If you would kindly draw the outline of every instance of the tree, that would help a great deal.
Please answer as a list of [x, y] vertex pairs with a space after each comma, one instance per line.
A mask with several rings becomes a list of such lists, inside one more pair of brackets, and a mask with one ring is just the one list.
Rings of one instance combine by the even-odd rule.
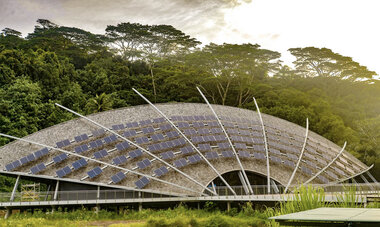
[[194, 67], [197, 67], [213, 76], [210, 78], [216, 86], [218, 96], [221, 101], [222, 105], [225, 105], [229, 93], [233, 85], [236, 87], [237, 93], [237, 105], [240, 106], [252, 98], [252, 92], [251, 88], [254, 81], [261, 80], [266, 77], [268, 73], [276, 69], [280, 65], [278, 60], [280, 53], [264, 49], [260, 49], [260, 45], [246, 44], [227, 44], [219, 45], [211, 43], [203, 48], [202, 50], [190, 55], [186, 61]]
[[169, 25], [143, 25], [136, 23], [122, 23], [115, 26], [108, 26], [106, 30], [107, 34], [111, 43], [117, 46], [122, 57], [127, 60], [142, 59], [148, 64], [151, 77], [154, 97], [156, 102], [157, 95], [155, 79], [153, 69], [156, 62], [167, 57], [190, 52], [189, 51], [201, 43], [195, 39]]
[[356, 62], [350, 57], [343, 56], [339, 54], [333, 52], [332, 50], [325, 48], [306, 47], [304, 48], [293, 48], [289, 49], [291, 54], [296, 57], [296, 61], [292, 62], [295, 64], [296, 69], [302, 72], [306, 75], [310, 77], [320, 76], [323, 77], [336, 77], [342, 79], [348, 79], [352, 81], [366, 79], [371, 79], [376, 73], [376, 72], [368, 70], [367, 67], [363, 66]]
[[22, 33], [16, 30], [9, 28], [5, 28], [3, 29], [1, 34], [5, 36], [14, 36], [21, 37]]
[[101, 95], [97, 95], [93, 98], [89, 99], [86, 105], [85, 110], [86, 108], [86, 113], [90, 114], [91, 113], [103, 112], [104, 111], [109, 110], [112, 108], [113, 102], [110, 95], [103, 93]]

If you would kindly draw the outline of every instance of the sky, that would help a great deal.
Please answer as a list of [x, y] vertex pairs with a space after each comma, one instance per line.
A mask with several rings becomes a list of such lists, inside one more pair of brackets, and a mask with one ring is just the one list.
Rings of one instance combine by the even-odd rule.
[[22, 32], [24, 36], [33, 31], [37, 18], [48, 19], [56, 24], [72, 27], [76, 27], [96, 33], [103, 34], [107, 25], [115, 25], [122, 22], [136, 22], [144, 24], [169, 24], [206, 44], [211, 42], [218, 43], [257, 43], [264, 48], [280, 52], [284, 63], [290, 65], [294, 59], [287, 50], [291, 48], [312, 46], [317, 47], [327, 47], [340, 54], [351, 57], [356, 61], [380, 74], [380, 62], [379, 58], [380, 48], [380, 31], [379, 27], [380, 17], [380, 0], [375, 0], [0, 0], [0, 29], [9, 27]]

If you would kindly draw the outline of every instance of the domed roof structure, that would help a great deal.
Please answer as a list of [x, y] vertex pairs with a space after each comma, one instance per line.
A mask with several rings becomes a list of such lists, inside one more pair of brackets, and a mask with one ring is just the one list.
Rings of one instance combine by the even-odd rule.
[[[0, 164], [1, 173], [18, 175], [50, 180], [57, 180], [77, 183], [171, 195], [197, 195], [214, 193], [210, 188], [211, 182], [221, 179], [233, 192], [226, 174], [235, 171], [240, 174], [242, 185], [254, 185], [254, 180], [249, 181], [246, 176], [248, 172], [274, 181], [277, 186], [287, 186], [293, 174], [292, 184], [306, 183], [321, 184], [337, 183], [368, 171], [368, 167], [339, 146], [313, 132], [308, 132], [305, 128], [270, 115], [262, 114], [263, 126], [258, 112], [228, 106], [212, 105], [218, 118], [206, 104], [182, 103], [169, 103], [156, 105], [172, 122], [167, 120], [149, 105], [135, 106], [107, 111], [87, 116], [92, 122], [80, 117], [39, 131], [23, 138], [28, 142], [17, 140], [0, 148], [1, 155]], [[105, 126], [107, 130], [99, 126]]]

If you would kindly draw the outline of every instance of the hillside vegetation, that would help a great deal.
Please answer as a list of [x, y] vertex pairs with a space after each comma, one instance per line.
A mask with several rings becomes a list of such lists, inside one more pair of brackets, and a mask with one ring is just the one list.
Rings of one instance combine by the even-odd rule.
[[[257, 99], [262, 112], [305, 126], [306, 117], [310, 119], [310, 129], [340, 145], [347, 141], [348, 145], [347, 150], [368, 165], [375, 164], [375, 168], [372, 172], [380, 178], [380, 125], [380, 82], [372, 77], [377, 74], [347, 57], [325, 48], [305, 47], [288, 49], [295, 58], [294, 69], [285, 65], [280, 61], [280, 53], [262, 48], [257, 44], [203, 44], [169, 25], [144, 25], [136, 23], [123, 23], [107, 26], [105, 34], [97, 35], [81, 29], [61, 26], [44, 19], [38, 19], [33, 33], [23, 37], [21, 33], [10, 28], [4, 28], [0, 36], [0, 132], [21, 137], [61, 122], [73, 119], [73, 115], [54, 106], [55, 101], [83, 114], [88, 114], [128, 106], [146, 104], [131, 89], [136, 88], [143, 94], [157, 103], [166, 102], [203, 102], [195, 87], [199, 86], [212, 103], [233, 106], [255, 110], [252, 97]], [[2, 178], [1, 190], [9, 190], [11, 183], [8, 178]], [[10, 141], [6, 138], [0, 138], [0, 146]]]

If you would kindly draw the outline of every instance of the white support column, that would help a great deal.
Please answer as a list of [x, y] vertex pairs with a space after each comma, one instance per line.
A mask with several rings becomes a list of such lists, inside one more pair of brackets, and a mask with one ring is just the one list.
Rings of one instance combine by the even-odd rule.
[[53, 200], [56, 201], [58, 199], [59, 185], [60, 181], [57, 180], [54, 194]]
[[101, 199], [100, 198], [100, 186], [97, 186], [97, 200]]
[[273, 188], [275, 193], [278, 194], [279, 193], [279, 189], [277, 185], [274, 181], [274, 180], [271, 179], [271, 183], [272, 187]]
[[341, 150], [333, 160], [327, 165], [312, 177], [308, 179], [308, 180], [303, 183], [303, 185], [307, 184], [313, 180], [328, 168], [338, 159], [343, 152], [347, 144], [347, 142], [345, 142], [343, 148]]
[[10, 199], [10, 202], [13, 202], [15, 198], [15, 194], [17, 193], [17, 189], [19, 184], [20, 179], [20, 175], [18, 175], [16, 179], [16, 181], [13, 189], [12, 192]]
[[258, 113], [262, 128], [264, 141], [266, 156], [267, 174], [267, 188], [269, 194], [270, 192], [270, 169], [269, 154], [267, 141], [265, 129], [264, 124], [259, 107], [255, 98], [253, 97], [254, 102]]
[[249, 190], [253, 195], [253, 191], [251, 187], [250, 183], [243, 166], [233, 145], [225, 129], [218, 116], [209, 102], [200, 89], [197, 86], [197, 89], [206, 103], [209, 107], [216, 118], [219, 124], [227, 139], [232, 149], [238, 163], [243, 174], [245, 181], [246, 182], [242, 182], [244, 185], [245, 183]]
[[191, 141], [187, 136], [183, 134], [183, 133], [167, 116], [159, 109], [144, 96], [135, 89], [133, 87], [132, 90], [136, 93], [143, 99], [152, 107], [173, 126], [176, 130], [193, 148], [201, 157], [209, 166], [218, 176], [229, 189], [235, 196], [236, 194], [235, 192], [227, 182], [217, 170], [209, 161], [199, 150]]
[[377, 181], [369, 171], [366, 172], [367, 174], [371, 179], [374, 183], [379, 183]]
[[216, 194], [217, 194], [215, 186], [213, 181], [211, 182], [213, 190], [215, 193]]
[[245, 182], [243, 183], [242, 184], [243, 188], [246, 194], [249, 194], [249, 189], [247, 188], [245, 180], [243, 175], [241, 171], [238, 171], [238, 175], [241, 182]]
[[306, 122], [306, 130], [305, 137], [302, 149], [298, 159], [297, 163], [291, 176], [289, 179], [289, 180], [283, 193], [286, 193], [289, 187], [292, 182], [295, 175], [298, 169], [303, 156], [303, 155], [306, 145], [308, 137], [309, 127], [309, 122], [307, 117]]
[[[167, 166], [171, 168], [182, 175], [187, 178], [191, 181], [200, 186], [204, 189], [209, 191], [209, 192], [213, 193], [212, 191], [207, 188], [208, 187], [202, 184], [198, 181], [192, 178], [192, 177], [178, 169], [169, 163], [152, 153], [135, 143], [121, 135], [110, 129], [76, 112], [72, 110], [57, 103], [54, 104], [57, 105], [57, 106], [84, 119], [113, 134], [123, 140], [127, 142], [131, 145], [139, 149], [144, 152], [163, 163]], [[156, 178], [154, 179], [158, 179], [160, 178]], [[151, 178], [153, 177], [148, 176]], [[163, 182], [162, 179], [161, 182]]]
[[371, 166], [365, 169], [358, 173], [354, 174], [350, 176], [336, 181], [331, 183], [331, 184], [335, 184], [343, 182], [356, 177], [363, 174], [368, 171], [372, 168], [373, 168], [374, 164], [371, 165]]
[[[81, 155], [70, 151], [68, 151], [58, 148], [53, 147], [29, 140], [12, 136], [6, 134], [0, 133], [0, 137], [1, 136], [9, 138], [14, 139], [28, 143], [34, 144], [39, 146], [48, 148], [54, 150], [55, 150], [78, 157], [86, 159], [90, 161], [112, 167], [120, 170], [127, 171], [140, 176], [144, 176], [150, 179], [169, 185], [188, 191], [195, 193], [200, 193], [203, 195], [207, 195], [202, 192], [196, 191], [192, 189], [183, 186], [177, 185], [177, 184], [162, 180], [158, 178], [145, 174], [129, 169], [118, 166], [101, 161]], [[136, 191], [145, 191], [140, 189], [140, 190], [133, 188], [127, 188], [126, 186], [126, 189]]]

